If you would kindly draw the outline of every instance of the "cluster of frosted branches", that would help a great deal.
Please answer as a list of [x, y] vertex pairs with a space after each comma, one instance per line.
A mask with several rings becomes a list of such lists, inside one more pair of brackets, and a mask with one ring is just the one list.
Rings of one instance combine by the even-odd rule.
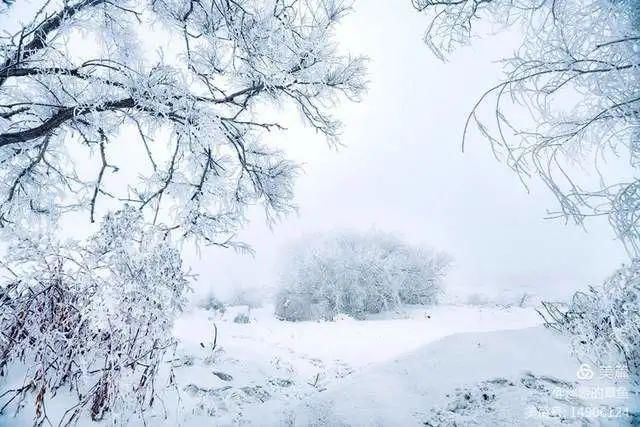
[[[474, 21], [484, 18], [502, 25], [517, 24], [524, 32], [521, 46], [514, 56], [506, 60], [506, 79], [483, 94], [473, 108], [464, 131], [465, 139], [472, 122], [490, 140], [496, 154], [524, 178], [533, 174], [540, 176], [561, 202], [562, 214], [582, 222], [587, 216], [608, 215], [617, 232], [632, 254], [640, 254], [640, 235], [637, 221], [639, 204], [636, 188], [639, 184], [635, 177], [612, 177], [602, 173], [597, 183], [586, 183], [570, 171], [569, 165], [576, 160], [599, 174], [606, 154], [623, 155], [630, 163], [634, 171], [638, 170], [640, 110], [640, 10], [635, 1], [587, 0], [532, 1], [528, 0], [471, 0], [451, 1], [413, 0], [413, 6], [430, 14], [432, 21], [426, 36], [429, 45], [441, 58], [459, 45], [470, 41]], [[491, 108], [490, 117], [481, 112], [483, 105]]]
[[361, 319], [368, 314], [397, 308], [402, 304], [432, 304], [437, 301], [450, 261], [449, 256], [409, 245], [393, 235], [379, 232], [360, 233], [356, 232], [335, 232], [328, 235], [304, 238], [291, 247], [281, 275], [281, 289], [277, 295], [276, 316], [286, 320], [332, 320], [337, 314], [345, 314]]
[[547, 302], [544, 306], [546, 310], [543, 314], [551, 326], [571, 335], [573, 346], [580, 358], [598, 364], [606, 363], [613, 365], [621, 362], [626, 364], [633, 382], [640, 385], [640, 318], [640, 313], [637, 308], [640, 303], [640, 261], [635, 261], [628, 266], [623, 266], [600, 286], [592, 288], [588, 291], [576, 293], [568, 307], [564, 308]]
[[[145, 226], [140, 213], [131, 207], [106, 217], [94, 239], [85, 247], [74, 244], [57, 244], [47, 237], [18, 239], [11, 245], [8, 258], [2, 262], [4, 276], [0, 298], [0, 368], [5, 376], [21, 378], [17, 385], [5, 384], [0, 399], [3, 412], [21, 409], [25, 402], [31, 402], [36, 425], [56, 422], [66, 426], [87, 414], [94, 420], [106, 418], [122, 422], [132, 415], [144, 412], [167, 384], [155, 383], [164, 355], [174, 347], [175, 341], [167, 331], [171, 330], [173, 319], [183, 305], [183, 296], [187, 281], [183, 272], [179, 253], [167, 243], [163, 236]], [[55, 396], [62, 390], [73, 393], [72, 405], [52, 418], [47, 409]]]
[[[84, 211], [91, 222], [99, 219], [99, 213], [126, 202], [143, 212], [147, 221], [175, 236], [195, 238], [204, 243], [225, 245], [243, 221], [246, 205], [263, 204], [271, 217], [291, 210], [292, 181], [297, 169], [283, 154], [260, 143], [262, 132], [283, 129], [277, 120], [269, 120], [268, 106], [286, 102], [297, 106], [305, 121], [332, 140], [339, 134], [339, 124], [328, 111], [340, 95], [355, 99], [363, 89], [363, 59], [338, 55], [333, 42], [333, 28], [346, 9], [334, 0], [127, 0], [115, 2], [103, 0], [47, 0], [30, 22], [13, 34], [0, 38], [0, 225], [22, 225], [36, 218], [54, 219], [70, 211]], [[134, 178], [118, 179], [117, 171], [135, 161]], [[127, 154], [144, 153], [134, 160]]]

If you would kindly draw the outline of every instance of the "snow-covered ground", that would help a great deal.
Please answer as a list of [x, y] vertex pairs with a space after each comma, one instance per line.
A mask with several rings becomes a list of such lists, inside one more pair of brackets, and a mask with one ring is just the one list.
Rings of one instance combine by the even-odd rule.
[[[356, 375], [326, 393], [300, 405], [290, 416], [300, 425], [401, 426], [419, 425], [434, 426], [458, 426], [479, 425], [483, 426], [540, 425], [626, 425], [629, 419], [620, 417], [629, 404], [628, 400], [604, 399], [592, 399], [585, 394], [585, 390], [606, 390], [614, 385], [603, 381], [591, 380], [577, 381], [576, 374], [578, 365], [567, 353], [566, 342], [542, 327], [531, 327], [526, 329], [452, 335], [399, 358]], [[595, 416], [599, 411], [607, 417]]]
[[[285, 322], [274, 319], [271, 307], [250, 310], [245, 307], [230, 307], [223, 315], [200, 309], [185, 314], [176, 324], [174, 332], [182, 342], [173, 363], [180, 393], [168, 392], [163, 398], [158, 413], [147, 418], [147, 425], [219, 426], [236, 425], [410, 426], [415, 425], [583, 425], [603, 423], [607, 425], [626, 425], [631, 421], [624, 417], [615, 417], [617, 408], [630, 407], [629, 399], [609, 399], [606, 406], [599, 406], [603, 401], [576, 396], [578, 390], [587, 386], [610, 390], [614, 383], [577, 382], [576, 373], [579, 364], [570, 356], [567, 342], [540, 325], [541, 321], [534, 309], [442, 305], [433, 308], [415, 307], [361, 321], [345, 318], [332, 322]], [[28, 410], [17, 418], [3, 419], [10, 425], [29, 425]], [[234, 323], [237, 314], [248, 314], [249, 323]], [[582, 408], [595, 406], [599, 412], [585, 412]], [[212, 344], [217, 327], [216, 349]], [[594, 416], [606, 413], [610, 419]]]

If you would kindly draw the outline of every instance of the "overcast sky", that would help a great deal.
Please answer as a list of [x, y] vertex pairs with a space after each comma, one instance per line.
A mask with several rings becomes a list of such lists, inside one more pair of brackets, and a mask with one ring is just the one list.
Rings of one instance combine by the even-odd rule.
[[304, 163], [304, 172], [297, 184], [298, 216], [291, 216], [270, 230], [259, 213], [252, 216], [252, 224], [239, 236], [254, 246], [257, 254], [253, 258], [218, 249], [205, 249], [198, 255], [191, 253], [187, 260], [200, 275], [199, 290], [210, 288], [223, 296], [233, 287], [273, 286], [277, 281], [280, 253], [289, 240], [308, 234], [338, 228], [377, 229], [399, 233], [409, 241], [446, 251], [454, 257], [455, 265], [447, 284], [453, 289], [461, 287], [490, 291], [505, 289], [534, 289], [542, 294], [560, 295], [602, 280], [624, 259], [624, 252], [605, 222], [591, 223], [588, 232], [557, 220], [544, 220], [548, 209], [556, 207], [554, 199], [544, 187], [534, 181], [528, 194], [513, 172], [493, 157], [487, 141], [475, 134], [470, 140], [463, 155], [460, 145], [461, 129], [469, 109], [480, 94], [500, 77], [500, 66], [495, 61], [511, 53], [514, 46], [512, 33], [485, 37], [457, 52], [446, 64], [438, 61], [422, 42], [428, 19], [412, 10], [409, 1], [355, 0], [355, 10], [340, 27], [339, 42], [345, 49], [370, 57], [369, 73], [370, 89], [360, 104], [341, 104], [335, 109], [345, 125], [341, 149], [332, 149], [311, 131], [293, 126], [282, 142], [292, 158]]

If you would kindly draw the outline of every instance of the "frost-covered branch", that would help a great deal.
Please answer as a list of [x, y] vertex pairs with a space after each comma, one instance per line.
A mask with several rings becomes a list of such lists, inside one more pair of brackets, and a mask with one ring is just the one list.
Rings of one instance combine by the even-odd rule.
[[[47, 1], [29, 24], [0, 40], [0, 173], [0, 224], [23, 224], [33, 217], [55, 218], [69, 211], [86, 210], [92, 222], [100, 207], [126, 202], [139, 208], [149, 220], [169, 233], [213, 243], [226, 241], [243, 222], [245, 206], [262, 203], [271, 217], [291, 210], [292, 184], [297, 168], [279, 152], [260, 143], [262, 133], [285, 128], [263, 106], [282, 103], [296, 105], [305, 121], [332, 141], [339, 135], [339, 123], [330, 115], [330, 108], [340, 96], [356, 100], [363, 90], [363, 59], [338, 55], [332, 39], [334, 26], [347, 9], [335, 1], [203, 1], [167, 0], [107, 2], [103, 0]], [[113, 160], [130, 150], [133, 144], [144, 145], [147, 161], [140, 164], [137, 181], [118, 186], [114, 172], [123, 168]], [[111, 167], [103, 168], [105, 157]]]
[[[473, 107], [463, 132], [463, 141], [468, 138], [471, 125], [475, 125], [492, 144], [495, 154], [524, 178], [533, 175], [540, 176], [561, 202], [560, 215], [573, 218], [580, 223], [587, 217], [606, 214], [632, 255], [640, 255], [640, 236], [636, 212], [639, 205], [631, 195], [638, 182], [633, 176], [623, 177], [600, 173], [604, 157], [624, 155], [635, 171], [638, 166], [638, 130], [640, 122], [640, 53], [639, 12], [636, 3], [629, 1], [592, 0], [529, 1], [507, 0], [465, 0], [446, 2], [414, 0], [413, 5], [431, 16], [431, 24], [426, 35], [427, 44], [442, 58], [456, 47], [469, 41], [473, 34], [473, 26], [481, 19], [523, 30], [522, 44], [514, 56], [505, 60], [505, 79], [485, 92]], [[577, 161], [600, 177], [599, 183], [586, 183], [572, 172], [571, 163]]]

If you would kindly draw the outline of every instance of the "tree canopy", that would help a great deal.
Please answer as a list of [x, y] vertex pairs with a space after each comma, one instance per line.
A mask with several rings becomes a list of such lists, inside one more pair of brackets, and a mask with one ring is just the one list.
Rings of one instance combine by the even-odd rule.
[[[242, 223], [246, 206], [262, 203], [271, 217], [291, 210], [292, 180], [298, 168], [282, 153], [261, 143], [261, 134], [283, 126], [264, 112], [268, 106], [289, 102], [296, 106], [307, 123], [333, 141], [339, 135], [339, 122], [333, 118], [329, 109], [341, 95], [356, 100], [363, 90], [363, 58], [339, 55], [333, 42], [334, 25], [348, 10], [338, 2], [191, 0], [110, 1], [102, 0], [48, 1], [16, 32], [0, 39], [0, 224], [28, 225], [32, 218], [54, 220], [71, 211], [84, 211], [92, 223], [100, 213], [129, 204], [144, 213], [146, 220], [177, 238], [192, 236], [208, 243], [224, 245]], [[136, 159], [136, 179], [120, 184], [113, 176], [123, 165], [116, 160], [142, 147], [145, 158]]]

